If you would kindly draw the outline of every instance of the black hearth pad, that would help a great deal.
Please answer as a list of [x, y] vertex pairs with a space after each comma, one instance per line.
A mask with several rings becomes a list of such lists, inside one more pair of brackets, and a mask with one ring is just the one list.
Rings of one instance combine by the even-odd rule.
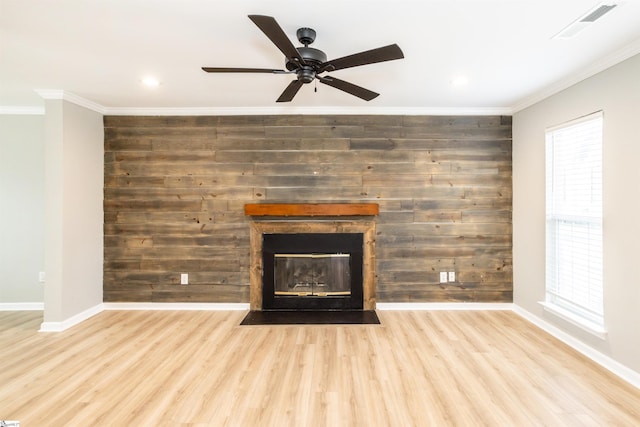
[[239, 325], [298, 325], [321, 324], [381, 324], [375, 311], [250, 311]]

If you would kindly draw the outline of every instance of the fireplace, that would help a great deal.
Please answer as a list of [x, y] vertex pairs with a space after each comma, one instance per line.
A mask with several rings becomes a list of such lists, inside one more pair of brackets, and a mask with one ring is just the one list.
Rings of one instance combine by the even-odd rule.
[[254, 204], [245, 206], [245, 213], [252, 217], [250, 223], [250, 284], [249, 295], [251, 311], [312, 310], [370, 311], [375, 310], [376, 296], [375, 266], [375, 223], [372, 217], [378, 213], [378, 204], [312, 204], [282, 205]]
[[262, 249], [263, 268], [262, 289], [263, 310], [363, 310], [363, 233], [306, 233], [288, 234], [264, 234]]

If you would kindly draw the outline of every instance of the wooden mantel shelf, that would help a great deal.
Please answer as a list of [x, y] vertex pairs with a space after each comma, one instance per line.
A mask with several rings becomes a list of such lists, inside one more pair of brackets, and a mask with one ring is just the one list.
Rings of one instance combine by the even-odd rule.
[[323, 203], [319, 204], [245, 204], [245, 215], [250, 216], [281, 216], [285, 217], [292, 216], [298, 216], [302, 217], [309, 216], [371, 216], [379, 214], [379, 205], [376, 203]]

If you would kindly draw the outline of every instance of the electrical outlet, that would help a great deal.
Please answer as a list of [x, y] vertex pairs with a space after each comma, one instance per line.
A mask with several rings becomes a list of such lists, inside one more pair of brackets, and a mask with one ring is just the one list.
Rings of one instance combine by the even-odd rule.
[[447, 281], [447, 272], [440, 272], [440, 283], [446, 283]]
[[188, 285], [189, 282], [188, 277], [188, 273], [182, 273], [180, 279], [180, 284], [183, 285]]
[[448, 281], [451, 282], [455, 282], [456, 280], [456, 273], [452, 271], [448, 272]]

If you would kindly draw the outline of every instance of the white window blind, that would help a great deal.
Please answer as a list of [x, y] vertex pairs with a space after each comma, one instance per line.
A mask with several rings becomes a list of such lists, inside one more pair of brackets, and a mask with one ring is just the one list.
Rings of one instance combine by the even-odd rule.
[[602, 222], [602, 139], [603, 114], [599, 112], [547, 130], [546, 137], [546, 302], [590, 324], [603, 326], [603, 265]]

